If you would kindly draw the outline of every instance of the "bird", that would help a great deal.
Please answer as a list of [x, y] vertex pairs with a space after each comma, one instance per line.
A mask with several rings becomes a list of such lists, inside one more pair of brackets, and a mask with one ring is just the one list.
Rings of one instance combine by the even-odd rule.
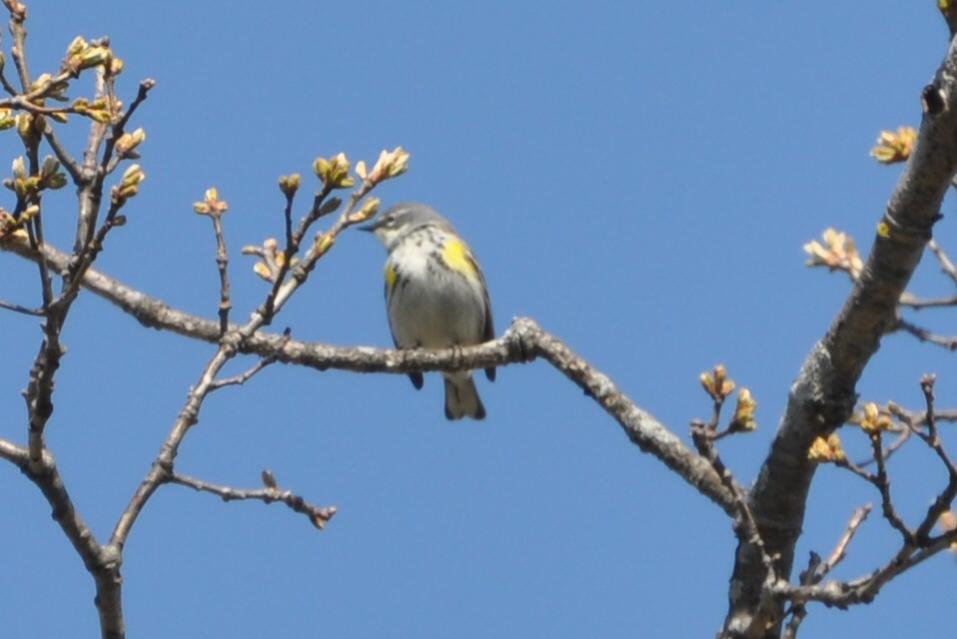
[[[386, 309], [394, 346], [403, 349], [421, 348], [440, 349], [478, 344], [495, 338], [489, 294], [484, 276], [474, 255], [449, 222], [430, 206], [418, 203], [401, 203], [390, 207], [371, 223], [358, 228], [374, 234], [388, 253], [384, 268]], [[443, 372], [445, 396], [444, 414], [448, 420], [457, 420], [467, 417], [478, 420], [486, 418], [486, 411], [478, 393], [470, 371]], [[425, 379], [420, 371], [408, 374], [416, 390], [422, 388]], [[490, 382], [495, 380], [495, 367], [489, 367], [484, 371]]]

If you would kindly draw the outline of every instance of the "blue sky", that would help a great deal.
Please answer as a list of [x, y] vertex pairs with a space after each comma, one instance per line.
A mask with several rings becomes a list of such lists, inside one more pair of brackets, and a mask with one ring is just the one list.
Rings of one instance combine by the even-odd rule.
[[[831, 225], [850, 232], [865, 250], [899, 171], [876, 165], [867, 154], [879, 130], [919, 121], [919, 95], [945, 52], [948, 33], [932, 2], [795, 3], [441, 3], [138, 3], [92, 0], [82, 3], [29, 3], [31, 70], [53, 70], [72, 37], [108, 35], [126, 65], [121, 86], [131, 97], [140, 78], [153, 76], [159, 84], [136, 121], [148, 131], [142, 162], [148, 179], [97, 265], [103, 271], [187, 311], [213, 317], [218, 294], [212, 234], [190, 206], [212, 184], [232, 206], [225, 220], [237, 319], [245, 318], [266, 290], [238, 249], [282, 232], [278, 175], [308, 171], [314, 157], [344, 151], [355, 161], [401, 144], [412, 153], [410, 173], [378, 190], [384, 202], [425, 201], [449, 217], [474, 248], [486, 272], [499, 333], [514, 316], [531, 316], [612, 377], [634, 400], [687, 440], [687, 423], [710, 410], [696, 376], [719, 361], [758, 399], [759, 432], [723, 443], [721, 452], [743, 483], [753, 480], [802, 359], [837, 311], [848, 290], [845, 278], [805, 269], [801, 245]], [[133, 531], [126, 550], [124, 599], [130, 636], [519, 637], [711, 636], [723, 618], [735, 540], [725, 515], [625, 439], [617, 426], [564, 378], [540, 363], [500, 370], [497, 382], [477, 381], [490, 417], [483, 423], [446, 423], [437, 376], [417, 394], [404, 376], [372, 376], [272, 367], [244, 387], [212, 396], [179, 456], [178, 470], [210, 481], [256, 487], [261, 468], [272, 468], [282, 485], [340, 511], [324, 533], [280, 506], [220, 502], [173, 486], [160, 490]], [[88, 295], [71, 314], [48, 439], [77, 505], [102, 540], [145, 472], [212, 347], [146, 329]], [[36, 491], [12, 466], [0, 464], [1, 544], [7, 551], [0, 589], [6, 635], [14, 637], [96, 636], [92, 583]], [[345, 345], [390, 345], [381, 293], [382, 248], [366, 235], [347, 233], [277, 323], [299, 339]], [[813, 608], [803, 630], [808, 637], [936, 635], [950, 632], [954, 560], [942, 556], [891, 584], [873, 605], [842, 613]], [[936, 370], [941, 405], [957, 405], [957, 370], [951, 355], [890, 335], [860, 383], [863, 398], [920, 406], [919, 374]], [[41, 335], [32, 319], [5, 313], [0, 320], [0, 436], [24, 442], [22, 390]], [[878, 495], [845, 475], [824, 468], [813, 486], [799, 557], [830, 550], [853, 510]], [[905, 516], [920, 516], [944, 475], [915, 447], [895, 458], [890, 468]], [[883, 563], [897, 541], [876, 515], [864, 527], [837, 577], [854, 577]], [[35, 304], [35, 270], [1, 254], [0, 298]], [[65, 189], [47, 200], [49, 237], [64, 247], [73, 228], [71, 194]], [[912, 287], [922, 293], [950, 293], [927, 262]], [[937, 237], [953, 250], [953, 202], [947, 201]], [[18, 154], [15, 134], [0, 136], [0, 158]], [[947, 315], [925, 321], [945, 331]]]

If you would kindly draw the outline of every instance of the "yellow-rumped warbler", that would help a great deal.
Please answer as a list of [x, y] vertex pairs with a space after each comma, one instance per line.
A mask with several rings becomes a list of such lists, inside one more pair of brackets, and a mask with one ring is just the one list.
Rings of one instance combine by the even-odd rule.
[[[494, 337], [490, 301], [483, 274], [470, 250], [447, 221], [434, 210], [424, 204], [404, 203], [391, 207], [372, 223], [359, 228], [374, 233], [389, 253], [385, 266], [385, 294], [389, 323], [395, 345], [400, 348], [426, 348], [437, 349], [481, 343]], [[483, 419], [486, 414], [470, 372], [442, 373], [445, 381], [445, 415], [450, 421], [467, 417]], [[423, 374], [411, 372], [410, 377], [417, 390], [423, 386]], [[484, 369], [488, 380], [495, 380], [495, 367]]]

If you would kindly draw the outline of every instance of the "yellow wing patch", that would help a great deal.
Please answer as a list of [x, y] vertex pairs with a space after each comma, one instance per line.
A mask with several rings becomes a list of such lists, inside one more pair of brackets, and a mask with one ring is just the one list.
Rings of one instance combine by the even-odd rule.
[[459, 240], [450, 238], [445, 243], [442, 250], [442, 259], [450, 269], [463, 275], [470, 280], [475, 280], [478, 276], [474, 260], [465, 244]]
[[397, 279], [397, 273], [391, 264], [387, 263], [385, 266], [384, 273], [386, 286], [386, 290], [387, 294], [391, 293]]

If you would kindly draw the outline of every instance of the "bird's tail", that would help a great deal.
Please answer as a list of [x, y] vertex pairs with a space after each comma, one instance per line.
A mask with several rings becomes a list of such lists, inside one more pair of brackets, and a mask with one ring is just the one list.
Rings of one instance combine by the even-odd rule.
[[445, 386], [445, 416], [450, 420], [457, 420], [465, 417], [469, 417], [478, 420], [484, 419], [486, 415], [485, 409], [479, 397], [471, 373], [457, 373], [444, 376]]

